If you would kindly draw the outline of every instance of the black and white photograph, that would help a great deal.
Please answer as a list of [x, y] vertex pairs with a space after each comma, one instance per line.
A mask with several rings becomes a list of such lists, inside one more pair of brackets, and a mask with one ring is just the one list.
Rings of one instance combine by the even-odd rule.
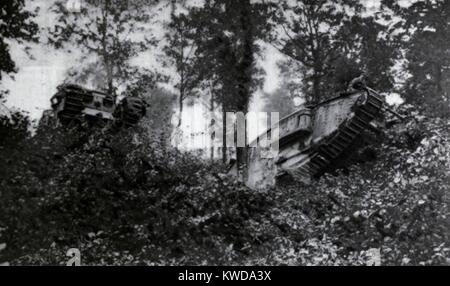
[[[278, 266], [450, 266], [450, 0], [37, 0], [1, 0], [0, 5], [0, 266], [178, 266], [171, 280], [211, 283], [228, 280], [278, 281]], [[190, 266], [232, 267], [226, 271], [193, 271]], [[253, 268], [237, 271], [229, 270], [236, 266]]]

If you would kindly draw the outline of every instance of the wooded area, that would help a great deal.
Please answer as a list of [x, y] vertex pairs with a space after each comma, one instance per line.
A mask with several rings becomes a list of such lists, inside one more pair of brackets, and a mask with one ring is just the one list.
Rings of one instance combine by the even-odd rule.
[[[25, 0], [13, 0], [0, 3], [0, 101], [16, 96], [1, 85], [2, 81], [20, 71], [11, 55], [11, 45], [18, 45], [28, 53], [34, 44], [65, 52], [83, 51], [77, 66], [71, 66], [66, 75], [68, 81], [89, 85], [117, 96], [139, 96], [148, 103], [147, 114], [138, 126], [106, 134], [101, 128], [73, 129], [48, 124], [42, 119], [37, 125], [22, 111], [13, 111], [11, 117], [0, 117], [0, 263], [11, 265], [66, 265], [68, 248], [79, 248], [85, 265], [366, 265], [371, 248], [380, 251], [382, 265], [450, 265], [450, 222], [449, 218], [450, 168], [450, 1], [381, 1], [373, 8], [367, 1], [349, 0], [254, 1], [212, 0], [195, 1], [113, 0], [84, 0], [79, 12], [67, 10], [66, 1], [53, 1], [50, 11], [28, 10]], [[402, 103], [392, 107], [407, 118], [400, 124], [389, 126], [370, 147], [352, 157], [354, 164], [325, 175], [310, 185], [292, 182], [256, 192], [228, 176], [226, 147], [220, 160], [207, 160], [194, 154], [171, 147], [172, 136], [182, 127], [181, 111], [192, 101], [207, 103], [209, 109], [223, 114], [228, 111], [248, 113], [254, 93], [264, 84], [264, 71], [258, 63], [268, 45], [285, 56], [277, 63], [281, 71], [280, 87], [273, 92], [263, 94], [264, 109], [285, 115], [295, 110], [294, 98], [299, 97], [305, 103], [318, 103], [347, 88], [352, 79], [363, 74], [369, 86], [383, 93], [401, 95]], [[156, 47], [162, 52], [154, 58], [171, 73], [155, 69], [153, 65], [133, 61], [142, 53]], [[35, 19], [40, 13], [54, 13], [55, 21], [51, 27], [40, 27]], [[159, 36], [151, 28], [165, 11], [167, 15]], [[237, 148], [236, 160], [245, 169], [246, 148]]]

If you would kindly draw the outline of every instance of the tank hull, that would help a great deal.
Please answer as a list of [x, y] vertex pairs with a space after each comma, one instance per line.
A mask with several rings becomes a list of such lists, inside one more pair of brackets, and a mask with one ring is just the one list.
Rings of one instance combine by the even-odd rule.
[[[279, 149], [276, 155], [270, 159], [262, 155], [263, 150], [259, 148], [250, 148], [247, 165], [248, 170], [245, 180], [248, 186], [252, 188], [259, 188], [273, 185], [283, 180], [288, 176], [298, 181], [308, 184], [325, 172], [333, 169], [342, 158], [354, 152], [355, 143], [365, 131], [376, 128], [376, 119], [380, 117], [383, 101], [376, 93], [366, 90], [342, 95], [310, 107], [301, 109], [279, 121], [277, 125], [257, 139], [268, 136], [272, 139], [272, 134], [279, 133]], [[305, 114], [309, 114], [309, 125], [306, 119], [302, 120]]]
[[74, 84], [65, 84], [58, 87], [57, 93], [52, 97], [51, 101], [53, 110], [60, 123], [65, 126], [70, 126], [74, 123], [80, 122], [86, 120], [94, 125], [98, 125], [102, 126], [106, 123], [111, 122], [115, 126], [119, 126], [130, 127], [136, 125], [145, 115], [145, 104], [142, 99], [135, 97], [126, 97], [117, 105], [114, 97], [100, 91], [90, 90]]

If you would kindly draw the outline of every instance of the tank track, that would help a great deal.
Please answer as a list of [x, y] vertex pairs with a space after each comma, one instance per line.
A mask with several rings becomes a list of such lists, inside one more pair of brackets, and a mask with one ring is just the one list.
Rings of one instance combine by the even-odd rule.
[[145, 114], [145, 107], [144, 103], [140, 98], [134, 97], [127, 97], [122, 100], [117, 116], [120, 124], [126, 127], [130, 127], [136, 125], [142, 118]]
[[[60, 120], [63, 124], [67, 123], [67, 124], [74, 120], [78, 120], [81, 115], [84, 108], [84, 104], [83, 102], [86, 96], [86, 95], [82, 89], [75, 88], [71, 88], [67, 91], [65, 91], [64, 99], [65, 97], [64, 109], [60, 112], [59, 112], [58, 116]], [[63, 92], [62, 90], [58, 92]]]
[[146, 105], [145, 101], [137, 97], [125, 97], [117, 105], [115, 97], [100, 91], [90, 90], [75, 84], [63, 84], [57, 87], [57, 92], [51, 99], [51, 107], [59, 122], [63, 126], [70, 127], [83, 125], [89, 127], [109, 128], [111, 130], [117, 130], [122, 127], [126, 128], [136, 126], [146, 113]]
[[382, 109], [383, 104], [383, 100], [368, 90], [364, 99], [358, 99], [354, 106], [353, 112], [353, 116], [342, 123], [336, 131], [321, 142], [318, 147], [308, 151], [308, 155], [304, 160], [297, 163], [297, 167], [286, 171], [297, 180], [309, 182], [314, 177], [323, 173], [333, 165], [333, 162], [351, 146], [364, 130], [368, 129], [371, 121], [379, 114]]

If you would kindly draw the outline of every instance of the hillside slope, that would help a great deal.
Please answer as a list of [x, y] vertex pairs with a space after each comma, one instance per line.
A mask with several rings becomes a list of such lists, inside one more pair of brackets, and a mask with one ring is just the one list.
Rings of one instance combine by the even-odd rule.
[[387, 130], [382, 142], [371, 146], [372, 160], [354, 165], [348, 169], [326, 175], [310, 186], [293, 183], [260, 192], [255, 192], [230, 180], [219, 165], [202, 162], [192, 156], [169, 148], [139, 128], [115, 134], [105, 134], [99, 130], [92, 130], [88, 135], [81, 131], [67, 131], [45, 128], [32, 137], [20, 117], [13, 123], [3, 123], [2, 134], [19, 134], [2, 138], [0, 153], [1, 174], [0, 189], [0, 263], [19, 265], [65, 264], [68, 259], [65, 254], [69, 248], [80, 248], [82, 264], [95, 265], [200, 265], [204, 264], [325, 265], [364, 265], [378, 252], [381, 264], [449, 264], [450, 253], [449, 236], [450, 149], [449, 138], [450, 121], [438, 118], [427, 118], [407, 106], [402, 111], [410, 115], [408, 120]]

